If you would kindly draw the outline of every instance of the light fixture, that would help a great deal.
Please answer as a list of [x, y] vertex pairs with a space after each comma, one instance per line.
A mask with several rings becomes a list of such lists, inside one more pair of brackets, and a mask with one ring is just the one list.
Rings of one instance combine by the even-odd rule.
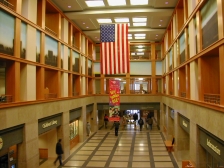
[[135, 37], [135, 39], [145, 39], [145, 37]]
[[165, 4], [168, 4], [168, 1], [166, 1]]
[[148, 0], [130, 0], [131, 5], [148, 5]]
[[137, 52], [137, 55], [144, 55], [144, 52]]
[[124, 0], [107, 0], [110, 7], [111, 6], [119, 6], [126, 5], [126, 1]]
[[71, 8], [70, 4], [68, 7], [69, 8]]
[[162, 20], [161, 18], [160, 22], [164, 21]]
[[135, 37], [145, 37], [147, 35], [145, 34], [134, 34]]
[[85, 22], [82, 23], [85, 24]]
[[114, 19], [116, 23], [125, 23], [129, 22], [129, 18], [116, 18]]
[[105, 6], [104, 2], [102, 1], [104, 0], [99, 0], [93, 1], [87, 0], [89, 1], [85, 1], [86, 5], [89, 7], [96, 7]]
[[90, 27], [87, 26], [86, 28], [88, 29]]
[[110, 19], [97, 19], [98, 23], [112, 23], [112, 20]]
[[157, 34], [156, 36], [158, 36]]
[[146, 26], [146, 23], [133, 23], [133, 26]]
[[147, 18], [145, 17], [141, 17], [139, 18], [132, 18], [133, 22], [146, 22], [147, 20]]
[[162, 24], [158, 25], [161, 26], [161, 25]]
[[131, 55], [135, 55], [135, 52], [132, 52]]
[[132, 37], [128, 37], [128, 39], [132, 39]]
[[143, 48], [143, 46], [141, 45], [139, 45], [138, 48]]
[[138, 78], [139, 80], [143, 80], [143, 78]]

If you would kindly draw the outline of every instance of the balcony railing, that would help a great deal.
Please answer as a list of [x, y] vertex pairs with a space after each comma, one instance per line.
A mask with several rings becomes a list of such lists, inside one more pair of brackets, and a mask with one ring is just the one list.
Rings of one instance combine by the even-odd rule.
[[13, 98], [12, 95], [1, 95], [0, 98], [0, 103], [7, 103], [12, 102]]
[[57, 98], [57, 94], [55, 93], [47, 93], [49, 94], [45, 94], [45, 99], [48, 99]]
[[213, 94], [205, 93], [204, 96], [204, 101], [209, 103], [220, 104], [220, 94]]
[[180, 95], [181, 97], [186, 98], [186, 92], [181, 92]]
[[14, 10], [14, 5], [12, 5], [12, 4], [7, 1], [9, 0], [0, 0], [0, 3], [9, 8], [13, 10]]

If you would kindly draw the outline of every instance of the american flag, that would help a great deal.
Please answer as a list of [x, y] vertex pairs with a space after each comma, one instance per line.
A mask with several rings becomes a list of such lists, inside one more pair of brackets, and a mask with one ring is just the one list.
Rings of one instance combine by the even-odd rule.
[[101, 62], [101, 73], [104, 74], [118, 74], [129, 73], [130, 71], [129, 59], [128, 30], [128, 24], [107, 24], [103, 25], [100, 25], [100, 36], [101, 42], [100, 46]]

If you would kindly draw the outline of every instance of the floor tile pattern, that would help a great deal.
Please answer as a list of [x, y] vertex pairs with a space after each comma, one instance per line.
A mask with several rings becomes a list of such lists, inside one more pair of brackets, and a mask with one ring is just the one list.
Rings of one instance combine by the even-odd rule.
[[[62, 168], [179, 168], [172, 154], [167, 152], [164, 143], [164, 139], [162, 134], [154, 125], [153, 130], [148, 130], [145, 128], [141, 131], [136, 127], [132, 125], [120, 128], [118, 137], [114, 135], [114, 128], [103, 129], [98, 131], [94, 133], [83, 143], [74, 151], [73, 151], [68, 159], [64, 160]], [[47, 163], [42, 165], [41, 164], [40, 168], [45, 168], [44, 165], [49, 168], [58, 166], [49, 166], [50, 162]]]

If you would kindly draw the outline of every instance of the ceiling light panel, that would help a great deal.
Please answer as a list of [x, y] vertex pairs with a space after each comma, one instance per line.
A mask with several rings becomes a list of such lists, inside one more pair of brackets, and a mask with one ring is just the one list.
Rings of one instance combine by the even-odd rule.
[[110, 19], [97, 19], [98, 23], [112, 23], [112, 20]]
[[146, 22], [147, 20], [147, 18], [143, 17], [141, 18], [133, 18], [133, 22]]
[[129, 22], [129, 18], [116, 18], [114, 19], [116, 23], [125, 23]]
[[133, 26], [146, 26], [146, 23], [133, 23]]
[[134, 34], [135, 37], [145, 37], [147, 35], [145, 34]]
[[145, 39], [145, 37], [135, 37], [135, 39]]
[[126, 0], [107, 0], [110, 7], [111, 6], [121, 6], [126, 5]]
[[101, 5], [101, 7], [106, 5], [104, 4], [103, 0], [90, 1], [90, 0], [89, 1], [85, 1], [86, 5], [89, 7], [100, 7]]
[[148, 5], [148, 0], [130, 0], [131, 5]]

